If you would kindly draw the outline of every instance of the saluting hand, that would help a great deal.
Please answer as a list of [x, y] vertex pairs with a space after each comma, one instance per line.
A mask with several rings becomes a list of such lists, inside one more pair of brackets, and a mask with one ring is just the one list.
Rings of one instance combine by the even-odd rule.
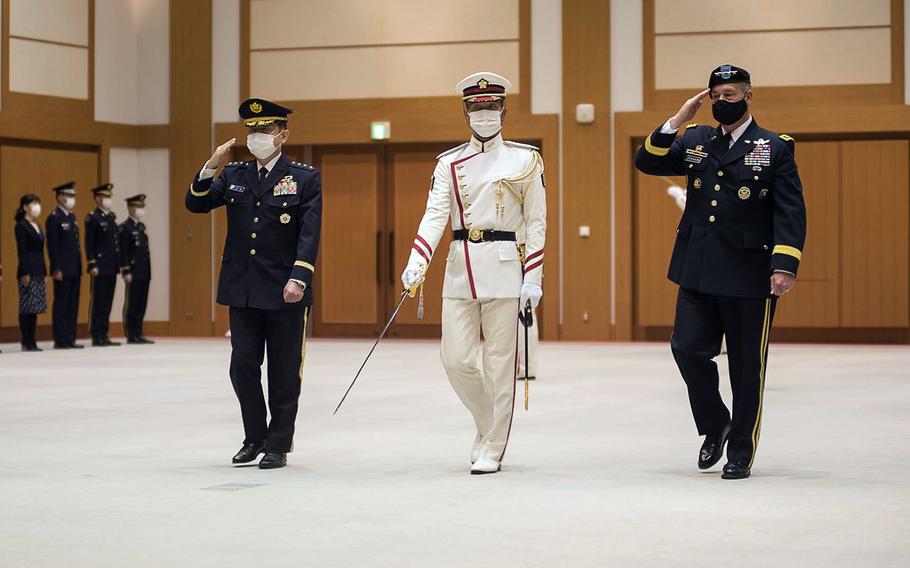
[[792, 275], [781, 272], [774, 272], [771, 277], [771, 295], [780, 296], [789, 292], [795, 286], [796, 280]]
[[670, 127], [676, 129], [692, 120], [701, 106], [704, 99], [709, 93], [711, 89], [706, 89], [689, 99], [682, 105], [677, 113], [670, 120]]
[[284, 288], [283, 295], [284, 301], [287, 303], [297, 303], [303, 299], [305, 290], [297, 281], [289, 280]]
[[222, 165], [228, 153], [237, 140], [233, 138], [216, 148], [212, 156], [206, 164], [206, 169], [216, 169]]

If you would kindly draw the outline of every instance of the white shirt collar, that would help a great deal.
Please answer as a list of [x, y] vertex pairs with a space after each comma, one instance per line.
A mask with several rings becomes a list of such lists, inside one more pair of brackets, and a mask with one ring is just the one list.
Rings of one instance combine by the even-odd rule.
[[269, 174], [273, 169], [283, 153], [279, 152], [273, 159], [263, 166], [260, 166], [257, 159], [257, 171], [261, 170], [262, 167], [265, 167]]
[[[737, 141], [742, 135], [747, 128], [753, 121], [751, 114], [747, 120], [747, 121], [730, 133], [731, 137], [731, 145]], [[725, 134], [727, 133], [722, 124], [722, 129]]]
[[140, 224], [140, 220], [137, 218], [131, 215], [129, 215], [129, 218], [133, 220], [136, 225], [138, 225]]
[[65, 215], [69, 215], [70, 213], [70, 211], [63, 206], [58, 203], [57, 206], [57, 208], [61, 210]]
[[493, 138], [485, 142], [481, 142], [472, 136], [470, 143], [470, 145], [476, 152], [488, 152], [498, 147], [504, 142], [501, 133], [500, 133]]

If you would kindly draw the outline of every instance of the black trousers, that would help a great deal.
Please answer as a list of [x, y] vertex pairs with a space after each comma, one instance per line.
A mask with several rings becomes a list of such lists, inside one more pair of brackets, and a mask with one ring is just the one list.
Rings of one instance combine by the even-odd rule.
[[150, 280], [134, 280], [130, 283], [126, 283], [123, 311], [123, 317], [125, 336], [129, 339], [136, 339], [144, 336], [143, 327], [143, 322], [146, 311], [150, 284]]
[[[305, 329], [310, 307], [302, 307], [277, 310], [231, 307], [229, 312], [232, 352], [230, 367], [231, 382], [240, 404], [245, 436], [244, 443], [258, 443], [266, 441], [266, 450], [285, 453], [293, 450], [293, 440], [305, 353]], [[265, 352], [268, 352], [268, 410], [272, 419], [267, 423], [266, 404], [261, 383], [261, 369]]]
[[66, 344], [75, 343], [77, 319], [80, 294], [81, 277], [66, 277], [61, 280], [53, 280], [54, 297], [52, 311], [52, 336], [55, 344]]
[[90, 278], [90, 294], [89, 325], [90, 333], [93, 340], [100, 340], [108, 337], [110, 316], [116, 283], [116, 275], [101, 275]]
[[19, 322], [21, 338], [21, 345], [24, 347], [36, 347], [36, 332], [37, 314], [19, 314]]
[[770, 334], [777, 299], [773, 297], [762, 299], [721, 297], [702, 294], [688, 289], [679, 288], [674, 329], [671, 344], [673, 355], [687, 387], [689, 400], [699, 435], [714, 434], [722, 430], [732, 417], [720, 394], [718, 368], [713, 360], [720, 352], [722, 338], [726, 335], [729, 370], [733, 396], [732, 426], [727, 451], [728, 460], [740, 459], [752, 466], [760, 434], [764, 384]]

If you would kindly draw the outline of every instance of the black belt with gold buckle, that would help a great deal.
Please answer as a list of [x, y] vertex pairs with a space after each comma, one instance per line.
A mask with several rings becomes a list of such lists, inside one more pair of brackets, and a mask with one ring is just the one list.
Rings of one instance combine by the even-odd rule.
[[472, 229], [453, 230], [453, 240], [467, 240], [471, 242], [500, 241], [516, 241], [516, 233], [507, 231]]

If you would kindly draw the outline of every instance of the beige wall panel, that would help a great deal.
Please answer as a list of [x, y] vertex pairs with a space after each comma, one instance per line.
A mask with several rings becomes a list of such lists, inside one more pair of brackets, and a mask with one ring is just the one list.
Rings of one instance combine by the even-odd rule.
[[439, 0], [347, 0], [340, 2], [333, 0], [251, 0], [250, 44], [252, 49], [331, 46], [336, 45], [363, 45], [442, 42], [473, 40], [518, 39], [518, 0], [462, 0], [458, 3]]
[[890, 0], [764, 0], [760, 2], [740, 2], [732, 3], [727, 0], [655, 0], [655, 33], [668, 33], [723, 30], [742, 30], [797, 29], [831, 27], [890, 25]]
[[[484, 43], [456, 45], [436, 45], [255, 52], [251, 54], [251, 84], [254, 96], [280, 100], [308, 100], [437, 96], [455, 96], [454, 86], [463, 76], [478, 70], [494, 71], [504, 75], [513, 82], [515, 92], [519, 83], [518, 42], [492, 44]], [[283, 69], [282, 73], [275, 73], [274, 69]]]
[[88, 100], [88, 49], [37, 42], [28, 40], [10, 39], [9, 46], [9, 87], [11, 91]]
[[138, 30], [138, 65], [139, 69], [138, 80], [138, 124], [168, 124], [170, 120], [170, 5], [168, 0], [133, 0], [137, 14]]
[[136, 40], [137, 28], [131, 1], [122, 0], [95, 0], [94, 95], [95, 120], [118, 123], [137, 124], [138, 116], [138, 45]]
[[89, 7], [88, 0], [8, 0], [10, 7], [10, 35], [88, 46], [89, 27], [88, 23]]
[[[749, 70], [756, 87], [863, 84], [885, 84], [891, 82], [891, 53], [890, 30], [885, 28], [868, 29], [788, 32], [758, 32], [739, 35], [656, 36], [655, 41], [655, 81], [657, 89], [704, 88], [709, 71], [721, 63], [731, 62]], [[717, 46], [722, 43], [724, 50], [718, 53]]]

